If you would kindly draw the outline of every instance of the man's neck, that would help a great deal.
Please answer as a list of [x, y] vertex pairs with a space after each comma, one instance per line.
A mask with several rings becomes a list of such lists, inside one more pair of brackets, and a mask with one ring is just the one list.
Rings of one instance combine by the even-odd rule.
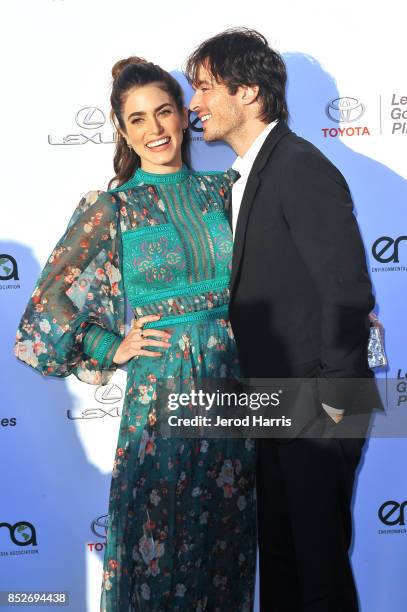
[[258, 119], [253, 119], [242, 125], [238, 132], [231, 135], [228, 139], [228, 143], [239, 157], [243, 157], [262, 131], [267, 127], [268, 124]]

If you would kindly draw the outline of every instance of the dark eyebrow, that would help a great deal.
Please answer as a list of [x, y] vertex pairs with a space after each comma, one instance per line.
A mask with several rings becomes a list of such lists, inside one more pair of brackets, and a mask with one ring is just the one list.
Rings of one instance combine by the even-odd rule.
[[[143, 111], [137, 111], [132, 113], [128, 116], [128, 120], [129, 120], [133, 117], [140, 116], [144, 116], [146, 113]], [[157, 112], [163, 109], [164, 107], [169, 106], [173, 108], [173, 105], [169, 102], [162, 104], [154, 109], [154, 112]]]
[[211, 85], [211, 82], [207, 80], [201, 80], [194, 83], [194, 87], [199, 88], [203, 85]]

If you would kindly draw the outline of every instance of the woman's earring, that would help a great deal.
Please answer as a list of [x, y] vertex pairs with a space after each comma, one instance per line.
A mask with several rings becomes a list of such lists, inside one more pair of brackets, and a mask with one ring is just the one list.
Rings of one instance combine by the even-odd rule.
[[130, 150], [132, 150], [132, 146], [129, 141], [127, 141], [127, 145]]

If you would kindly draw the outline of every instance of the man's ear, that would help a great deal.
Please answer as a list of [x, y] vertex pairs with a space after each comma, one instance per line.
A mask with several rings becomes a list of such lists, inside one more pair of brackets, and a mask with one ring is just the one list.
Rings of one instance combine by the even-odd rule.
[[259, 86], [255, 85], [251, 86], [252, 85], [243, 85], [238, 87], [238, 94], [242, 103], [246, 105], [251, 104], [257, 100], [259, 92]]

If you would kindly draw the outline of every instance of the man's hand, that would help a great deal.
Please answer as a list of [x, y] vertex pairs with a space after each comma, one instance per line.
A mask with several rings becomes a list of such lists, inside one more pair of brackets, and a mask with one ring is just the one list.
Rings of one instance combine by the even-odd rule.
[[340, 409], [336, 409], [326, 404], [322, 403], [323, 408], [331, 419], [336, 423], [338, 423], [342, 420], [344, 415], [344, 411]]

